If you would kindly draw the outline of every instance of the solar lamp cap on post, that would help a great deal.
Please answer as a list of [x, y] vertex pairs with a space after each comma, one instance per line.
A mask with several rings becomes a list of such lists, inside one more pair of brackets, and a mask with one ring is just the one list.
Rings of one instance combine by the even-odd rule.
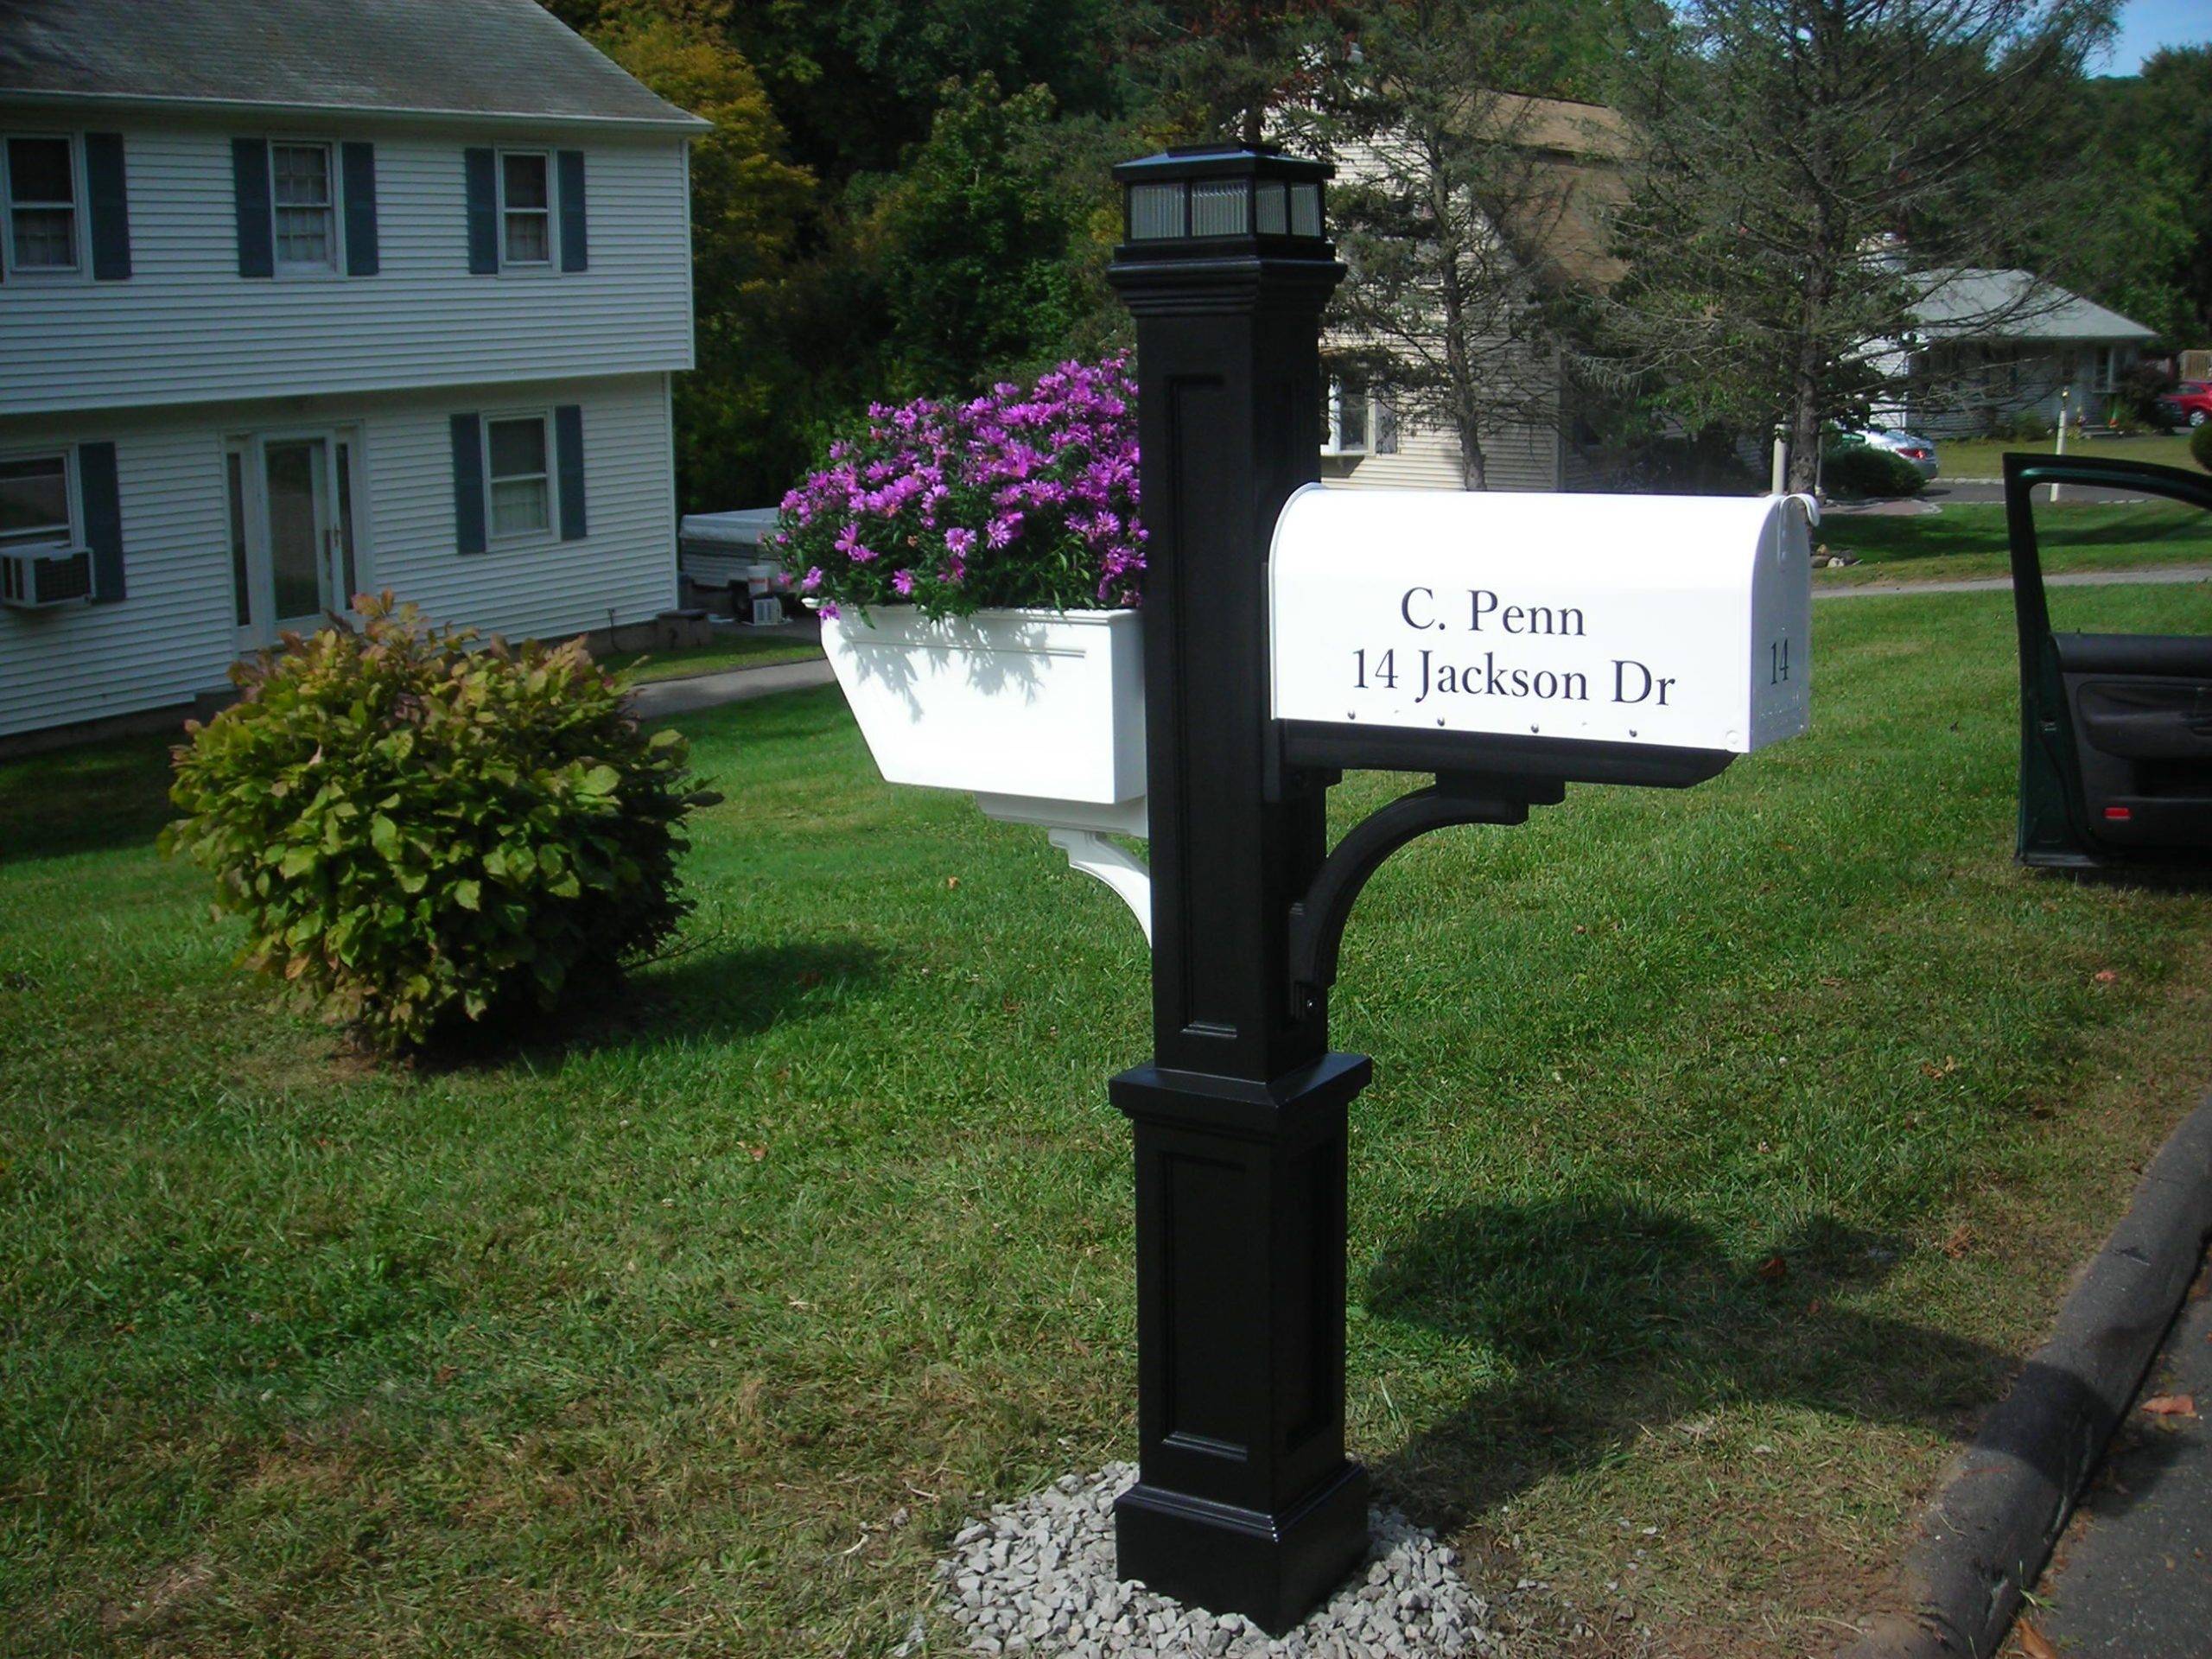
[[1116, 167], [1115, 176], [1125, 188], [1124, 245], [1117, 257], [1124, 259], [1158, 257], [1217, 257], [1236, 243], [1256, 243], [1259, 251], [1311, 255], [1325, 245], [1323, 187], [1332, 170], [1326, 163], [1287, 155], [1274, 145], [1212, 144], [1177, 148]]

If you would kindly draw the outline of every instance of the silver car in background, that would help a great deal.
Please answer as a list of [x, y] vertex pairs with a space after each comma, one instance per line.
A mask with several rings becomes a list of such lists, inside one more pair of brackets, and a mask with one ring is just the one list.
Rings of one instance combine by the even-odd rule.
[[1885, 449], [1898, 455], [1913, 465], [1926, 480], [1933, 480], [1940, 474], [1936, 444], [1931, 440], [1898, 429], [1867, 428], [1846, 435], [1859, 439], [1871, 447]]

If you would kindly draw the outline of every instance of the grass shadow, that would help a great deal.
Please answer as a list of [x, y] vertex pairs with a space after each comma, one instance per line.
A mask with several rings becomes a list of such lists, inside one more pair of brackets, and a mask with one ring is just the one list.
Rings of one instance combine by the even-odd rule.
[[843, 1013], [854, 1001], [866, 999], [889, 977], [883, 953], [855, 940], [830, 939], [734, 950], [704, 944], [636, 969], [601, 992], [582, 994], [551, 1020], [534, 1014], [468, 1026], [416, 1058], [418, 1068], [433, 1072], [503, 1067], [520, 1059], [548, 1064], [574, 1055], [722, 1042], [761, 1033], [787, 1021]]
[[2038, 879], [2063, 881], [2079, 886], [2139, 893], [2165, 897], [2187, 897], [2212, 893], [2212, 863], [2160, 864], [2147, 862], [2138, 864], [2118, 864], [2100, 868], [2035, 868], [2030, 872]]
[[75, 747], [0, 762], [0, 866], [129, 846], [150, 847], [158, 831], [176, 814], [167, 796], [173, 777], [170, 760], [173, 737], [154, 734]]
[[1496, 1353], [1509, 1380], [1479, 1389], [1377, 1465], [1375, 1472], [1424, 1522], [1450, 1529], [1555, 1474], [1586, 1468], [1615, 1456], [1657, 1427], [1674, 1423], [1695, 1436], [1714, 1413], [1735, 1404], [1783, 1402], [1869, 1421], [1919, 1424], [1956, 1437], [2016, 1363], [2002, 1352], [1950, 1333], [1834, 1306], [1838, 1295], [1882, 1280], [1898, 1257], [1897, 1244], [1822, 1218], [1752, 1261], [1732, 1255], [1701, 1222], [1630, 1203], [1573, 1199], [1531, 1205], [1476, 1205], [1439, 1217], [1389, 1249], [1370, 1274], [1365, 1302], [1372, 1318], [1424, 1325]]

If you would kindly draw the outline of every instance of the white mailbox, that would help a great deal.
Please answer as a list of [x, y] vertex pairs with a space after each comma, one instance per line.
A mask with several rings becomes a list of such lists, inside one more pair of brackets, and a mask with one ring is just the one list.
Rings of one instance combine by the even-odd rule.
[[1811, 502], [1801, 497], [1732, 498], [1349, 490], [1309, 486], [1290, 498], [1278, 520], [1270, 561], [1273, 713], [1281, 721], [1746, 753], [1803, 732], [1808, 720]]

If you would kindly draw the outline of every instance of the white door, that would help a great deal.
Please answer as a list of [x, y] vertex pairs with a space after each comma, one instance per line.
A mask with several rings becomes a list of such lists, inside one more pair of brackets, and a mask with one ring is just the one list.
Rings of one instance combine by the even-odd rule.
[[356, 589], [355, 461], [359, 447], [353, 430], [302, 432], [234, 437], [226, 445], [237, 620], [244, 647], [268, 644], [283, 631], [312, 632], [331, 613], [344, 613]]

